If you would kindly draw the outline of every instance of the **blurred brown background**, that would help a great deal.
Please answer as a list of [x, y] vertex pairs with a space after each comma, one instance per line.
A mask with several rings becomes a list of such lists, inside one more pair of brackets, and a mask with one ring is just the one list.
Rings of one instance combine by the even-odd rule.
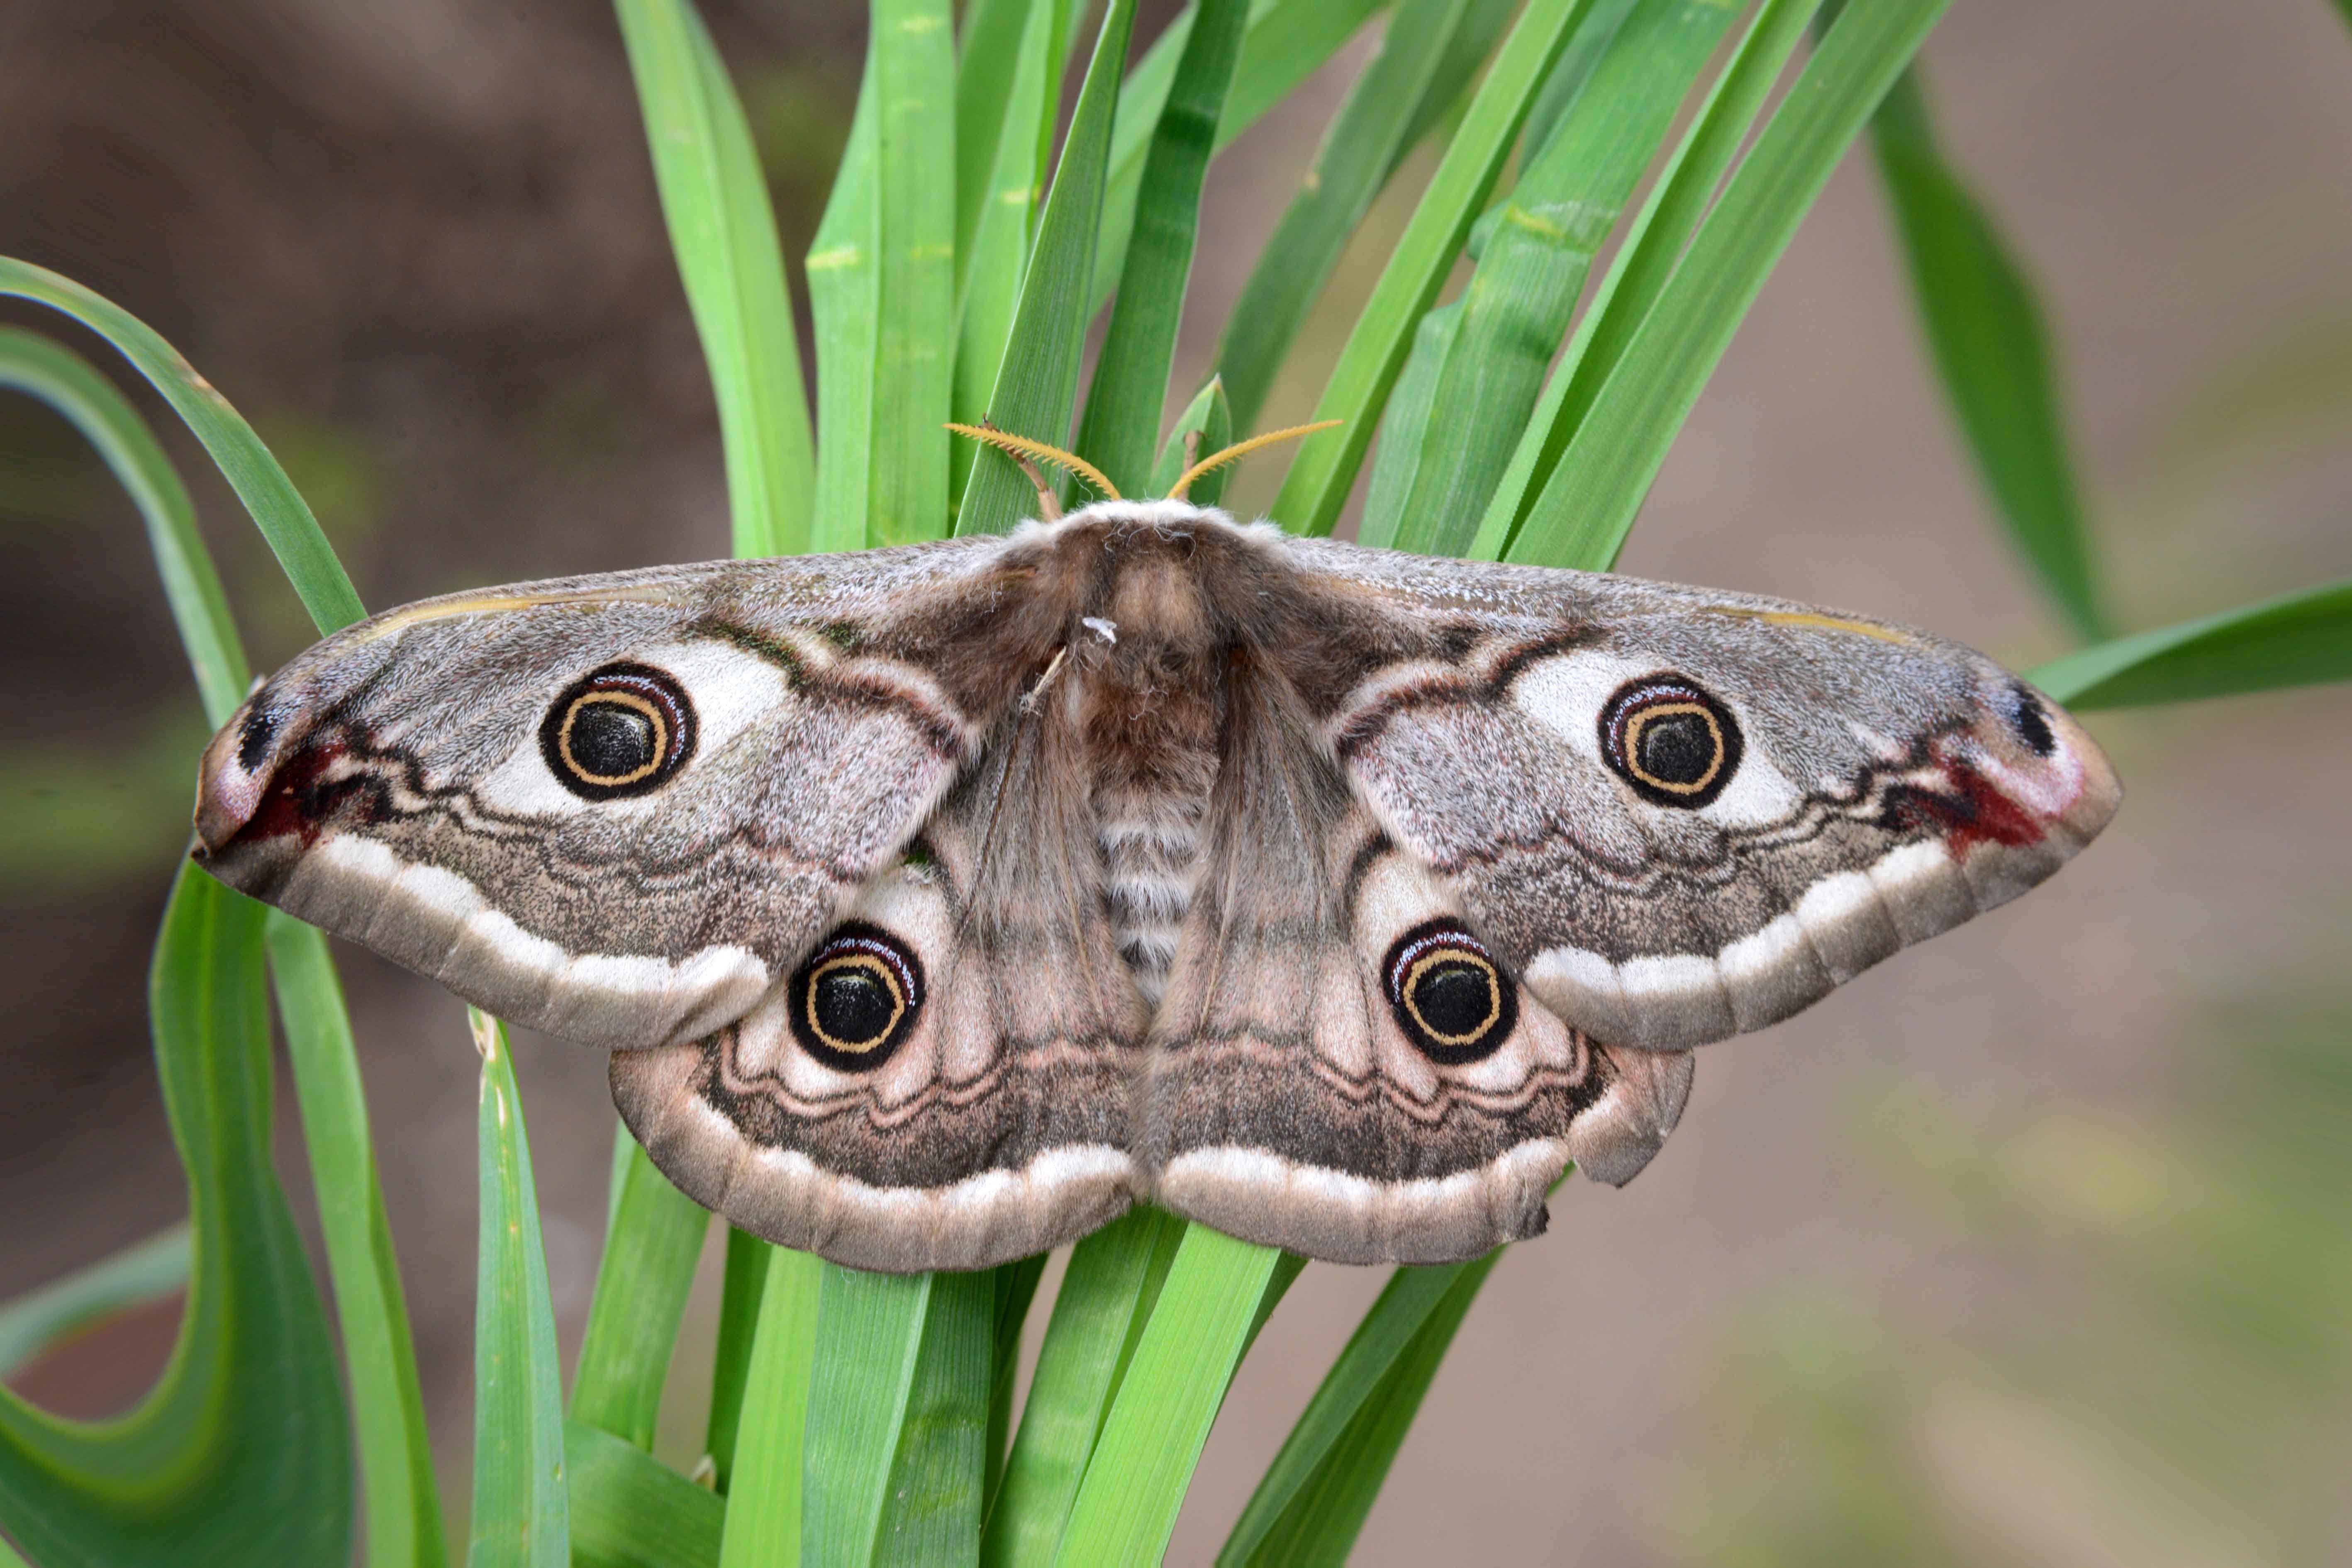
[[[2352, 834], [2344, 822], [2352, 696], [2341, 688], [2093, 719], [2133, 792], [2105, 839], [2045, 891], [1883, 968], [1769, 1035], [1712, 1049], [1674, 1147], [1626, 1192], [1564, 1188], [1549, 1238], [1513, 1252], [1469, 1320], [1362, 1539], [1360, 1562], [2240, 1563], [2352, 1563]], [[257, 423], [310, 498], [373, 606], [472, 583], [720, 555], [727, 540], [714, 413], [660, 225], [614, 23], [593, 0], [361, 5], [336, 0], [14, 0], [0, 15], [0, 247], [94, 286], [161, 329]], [[1926, 55], [1946, 134], [2043, 287], [2118, 608], [2141, 627], [2352, 570], [2352, 34], [2322, 0], [1979, 0], [1955, 8]], [[147, 1061], [142, 976], [203, 730], [131, 508], [58, 420], [0, 398], [0, 629], [11, 678], [0, 686], [0, 982], [12, 1027], [0, 1060], [0, 1299], [106, 1253], [175, 1218], [184, 1201]], [[1922, 362], [1871, 170], [1852, 159], [1821, 201], [1688, 425], [1625, 559], [1628, 570], [1850, 606], [1958, 635], [2021, 667], [2059, 652], [2062, 636], [1990, 525]], [[433, 987], [342, 948], [452, 1511], [462, 1517], [470, 1377], [475, 1060], [457, 1004]], [[864, 24], [849, 5], [714, 0], [704, 6], [751, 110], [796, 267], [846, 126]], [[1317, 1266], [1277, 1313], [1223, 1411], [1171, 1560], [1204, 1562], [1381, 1276]], [[611, 1120], [598, 1060], [535, 1040], [521, 1048], [559, 1324], [577, 1335], [599, 1241]], [[1361, 41], [1213, 172], [1184, 387], [1363, 49]], [[258, 664], [283, 659], [310, 632], [235, 502], [172, 426]], [[1395, 196], [1377, 213], [1266, 418], [1302, 416], [1406, 206]], [[88, 1415], [121, 1406], [152, 1369], [119, 1347], [36, 1374], [42, 1397]], [[690, 1461], [709, 1302], [699, 1304], [674, 1385], [676, 1452]], [[1235, 501], [1268, 500], [1279, 464], [1260, 464]]]

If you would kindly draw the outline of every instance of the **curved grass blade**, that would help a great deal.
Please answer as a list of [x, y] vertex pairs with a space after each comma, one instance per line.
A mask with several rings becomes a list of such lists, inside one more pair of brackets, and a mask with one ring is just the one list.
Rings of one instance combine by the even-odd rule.
[[1163, 1554], [1185, 1491], [1234, 1374], [1261, 1322], [1260, 1304], [1285, 1255], [1198, 1226], [1188, 1228], [1108, 1414], [1061, 1540], [1055, 1562], [1073, 1564], [1158, 1562]]
[[716, 394], [727, 470], [734, 555], [747, 557], [799, 553], [809, 548], [809, 520], [814, 491], [813, 444], [794, 324], [774, 215], [744, 112], [707, 31], [688, 0], [614, 0], [645, 122], [663, 212]]
[[[1219, 1565], [1339, 1565], [1346, 1562], [1412, 1420], [1463, 1320], [1501, 1253], [1500, 1249], [1476, 1260], [1442, 1269], [1400, 1270], [1303, 1414], [1218, 1558]], [[1384, 1313], [1393, 1296], [1400, 1310]]]
[[[1224, 395], [1222, 379], [1213, 376], [1180, 414], [1154, 467], [1148, 494], [1163, 497], [1194, 459], [1188, 455], [1187, 439], [1198, 434], [1197, 452], [1213, 453], [1233, 444], [1230, 405]], [[1197, 506], [1216, 506], [1231, 476], [1230, 467], [1213, 471], [1196, 480], [1189, 494]]]
[[2256, 691], [2352, 679], [2352, 580], [2340, 580], [2241, 608], [2112, 641], [2068, 654], [2031, 673], [2034, 684], [2070, 707], [2084, 709], [2193, 700]]
[[[1025, 272], [1012, 332], [987, 402], [987, 417], [1000, 428], [1059, 444], [1069, 432], [1087, 319], [1083, 308], [1089, 292], [1109, 138], [1136, 0], [1110, 0], [1085, 78]], [[1033, 496], [1027, 483], [1011, 460], [983, 457], [974, 465], [958, 513], [957, 535], [1007, 531], [1025, 514]]]
[[955, 70], [955, 181], [954, 286], [957, 298], [962, 298], [981, 223], [995, 192], [1003, 139], [1014, 122], [1019, 63], [1032, 17], [1042, 4], [1051, 11], [1049, 0], [973, 0], [963, 12]]
[[983, 1563], [1005, 1565], [1052, 1562], [1108, 1415], [1187, 1228], [1182, 1221], [1157, 1207], [1139, 1207], [1076, 1244], [1057, 1295], [1000, 1490], [988, 1518], [981, 1555]]
[[751, 1351], [742, 1384], [732, 1463], [725, 1471], [730, 1483], [719, 1559], [721, 1568], [788, 1568], [803, 1560], [805, 1430], [812, 1389], [821, 1283], [825, 1265], [814, 1256], [746, 1239], [764, 1264]]
[[243, 700], [252, 674], [215, 568], [198, 531], [193, 502], [180, 476], [142, 417], [108, 380], [71, 350], [38, 333], [0, 327], [0, 386], [16, 388], [51, 405], [89, 441], [137, 506], [209, 723], [222, 725]]
[[1770, 120], [1631, 342], [1507, 552], [1507, 559], [1538, 564], [1613, 561], [1673, 440], [1767, 276], [1840, 159], [1949, 0], [1874, 0], [1845, 8]]
[[[1593, 402], [1681, 258], [1687, 237], [1701, 219], [1821, 0], [1763, 0], [1748, 31], [1665, 164], [1580, 319], [1465, 555], [1480, 559], [1501, 559]], [[1551, 563], [1599, 569], [1607, 562], [1560, 559]]]
[[571, 1419], [621, 1437], [643, 1449], [652, 1447], [664, 1383], [708, 1229], [709, 1214], [661, 1175], [640, 1147], [632, 1143], [625, 1155], [618, 1199], [603, 1252], [574, 1373]]
[[872, 401], [878, 332], [878, 270], [875, 249], [878, 117], [870, 51], [849, 136], [827, 204], [805, 260], [818, 368], [815, 486], [810, 549], [828, 552], [863, 548], [866, 541]]
[[990, 1398], [984, 1458], [982, 1527], [1001, 1485], [1009, 1443], [1013, 1398], [1018, 1370], [1020, 1347], [1026, 1319], [1043, 1275], [1047, 1255], [1040, 1253], [991, 1270], [994, 1303]]
[[565, 1464], [573, 1568], [717, 1568], [726, 1506], [717, 1496], [660, 1463], [644, 1450], [600, 1428], [572, 1420], [565, 1427]]
[[1595, 258], [1736, 13], [1719, 0], [1654, 0], [1627, 11], [1622, 5], [1596, 8], [1553, 79], [1575, 79], [1569, 68], [1594, 34], [1604, 50], [1578, 91], [1560, 109], [1553, 133], [1528, 161], [1507, 201], [1481, 219], [1471, 247], [1478, 265], [1458, 305], [1460, 319], [1434, 368], [1430, 403], [1446, 413], [1402, 442], [1393, 416], [1381, 453], [1391, 484], [1373, 486], [1360, 538], [1419, 553], [1454, 555], [1467, 548], [1538, 400], [1549, 362], [1565, 336]]
[[330, 1270], [359, 1448], [369, 1564], [434, 1566], [446, 1562], [446, 1543], [410, 1320], [383, 1195], [350, 1019], [324, 934], [273, 910], [266, 921], [266, 945], [299, 1106]]
[[151, 979], [150, 1004], [164, 1108], [187, 1175], [194, 1258], [186, 1306], [170, 1363], [154, 1388], [130, 1415], [99, 1423], [61, 1420], [0, 1388], [0, 1528], [46, 1568], [110, 1568], [247, 1563], [334, 1568], [349, 1560], [353, 1511], [349, 1430], [326, 1314], [271, 1162], [269, 1033], [262, 956], [262, 908], [184, 864], [166, 909]]
[[182, 1220], [103, 1259], [0, 1305], [0, 1377], [9, 1376], [55, 1345], [118, 1315], [167, 1301], [187, 1289], [193, 1258], [191, 1228]]
[[1239, 431], [1251, 430], [1290, 346], [1358, 225], [1404, 156], [1461, 93], [1510, 17], [1510, 5], [1495, 0], [1399, 0], [1378, 54], [1337, 113], [1301, 186], [1277, 225], [1234, 307], [1218, 349], [1217, 362]]
[[1872, 120], [1873, 149], [1893, 206], [1923, 330], [1969, 452], [2011, 539], [2076, 634], [2089, 641], [2111, 635], [2101, 600], [2043, 325], [2029, 282], [1976, 195], [1939, 148], [1916, 66], [1897, 78]]
[[[1430, 308], [1507, 159], [1530, 105], [1592, 0], [1529, 0], [1491, 68], [1389, 261], [1328, 381], [1314, 418], [1343, 420], [1343, 428], [1306, 444], [1292, 465], [1272, 511], [1287, 529], [1307, 535], [1328, 535], [1339, 517], [1422, 316]], [[1236, 429], [1248, 427], [1241, 397], [1234, 396]]]
[[1076, 446], [1126, 494], [1141, 494], [1150, 478], [1198, 228], [1201, 192], [1218, 122], [1238, 60], [1248, 0], [1202, 0], [1151, 142], [1117, 297], [1086, 405]]
[[[748, 1374], [768, 1266], [769, 1245], [754, 1236], [730, 1227], [726, 1235], [719, 1316], [711, 1379], [711, 1404], [706, 1427], [705, 1449], [714, 1467], [714, 1490], [724, 1495], [732, 1476]], [[797, 1476], [797, 1458], [792, 1471]]]
[[[1389, 0], [1255, 0], [1248, 17], [1239, 62], [1213, 138], [1213, 155], [1222, 151], [1330, 58]], [[1108, 301], [1121, 273], [1148, 149], [1198, 10], [1197, 5], [1181, 12], [1171, 21], [1127, 78], [1113, 138], [1089, 314]]]
[[59, 310], [106, 338], [163, 395], [209, 453], [252, 517], [320, 632], [331, 632], [357, 620], [363, 612], [358, 596], [308, 507], [274, 456], [226, 400], [159, 335], [123, 308], [62, 276], [13, 258], [0, 257], [0, 294], [30, 299]]
[[478, 1120], [480, 1189], [476, 1346], [474, 1482], [467, 1568], [567, 1568], [570, 1553], [561, 1386], [552, 1312], [527, 1134], [505, 1026], [478, 1009], [467, 1011], [482, 1065]]

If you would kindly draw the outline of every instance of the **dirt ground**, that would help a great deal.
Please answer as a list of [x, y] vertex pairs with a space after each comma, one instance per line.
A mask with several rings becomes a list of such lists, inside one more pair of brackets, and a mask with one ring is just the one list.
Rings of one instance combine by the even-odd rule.
[[[2352, 694], [2341, 688], [2091, 720], [2130, 791], [2102, 842], [2034, 896], [1883, 967], [1790, 1022], [1704, 1052], [1690, 1112], [1655, 1166], [1622, 1193], [1572, 1182], [1554, 1202], [1551, 1235], [1507, 1257], [1465, 1327], [1363, 1535], [1359, 1563], [1783, 1561], [1717, 1546], [1723, 1476], [1771, 1463], [1734, 1417], [1748, 1334], [1772, 1312], [1914, 1345], [2035, 1334], [2096, 1301], [1918, 1202], [1886, 1149], [1957, 1124], [1998, 1152], [2016, 1129], [2130, 1124], [2194, 1170], [2200, 1149], [2166, 1140], [2178, 1106], [2265, 1037], [2232, 1022], [2282, 994], [2347, 1013]], [[593, 3], [352, 7], [323, 0], [146, 5], [22, 0], [0, 18], [0, 251], [58, 267], [118, 299], [170, 336], [288, 455], [373, 605], [471, 583], [720, 555], [726, 539], [715, 419], [653, 198], [611, 13]], [[1925, 57], [1945, 135], [2042, 285], [2120, 618], [2147, 626], [2352, 571], [2352, 34], [2317, 0], [1979, 0], [1954, 9]], [[1, 622], [8, 814], [51, 810], [37, 789], [87, 790], [103, 866], [63, 869], [11, 838], [0, 924], [0, 989], [16, 1021], [0, 1063], [0, 1298], [106, 1253], [174, 1218], [183, 1201], [145, 1052], [142, 968], [181, 831], [169, 812], [197, 721], [132, 515], [50, 419], [0, 404]], [[1957, 636], [2022, 668], [2063, 649], [2063, 635], [1994, 531], [1924, 365], [1872, 169], [1855, 158], [1832, 181], [1688, 423], [1623, 560], [1627, 571], [1841, 605]], [[458, 1006], [436, 988], [342, 947], [431, 1414], [452, 1488], [462, 1490], [471, 1374], [475, 1060]], [[1984, 1398], [1927, 1402], [1896, 1428], [1948, 1533], [1979, 1560], [2038, 1563], [2247, 1562], [2224, 1502], [2157, 1542], [2147, 1512], [2108, 1513]], [[748, 3], [707, 7], [765, 134], [793, 253], [812, 232], [861, 33], [852, 10]], [[1223, 1411], [1170, 1559], [1204, 1563], [1382, 1275], [1315, 1266], [1275, 1316]], [[600, 1060], [552, 1041], [520, 1043], [559, 1326], [577, 1336], [597, 1254], [612, 1125]], [[1218, 320], [1344, 85], [1344, 61], [1222, 160], [1212, 181], [1194, 321]], [[222, 486], [195, 485], [261, 664], [299, 648], [305, 632]], [[2063, 1139], [2007, 1175], [2061, 1208], [2090, 1183]], [[2352, 1560], [2352, 1492], [2305, 1500], [2315, 1562]], [[44, 1380], [43, 1396], [95, 1412], [129, 1391], [97, 1370]], [[1323, 356], [1370, 272], [1358, 255], [1318, 319]], [[1317, 386], [1286, 380], [1265, 420], [1306, 415]], [[1234, 499], [1265, 501], [1279, 465], [1262, 464]]]

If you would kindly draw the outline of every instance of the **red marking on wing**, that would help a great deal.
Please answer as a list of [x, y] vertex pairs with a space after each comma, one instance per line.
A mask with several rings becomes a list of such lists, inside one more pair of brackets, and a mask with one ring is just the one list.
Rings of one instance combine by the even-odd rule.
[[1947, 788], [1941, 789], [1910, 789], [1893, 806], [1894, 816], [1906, 825], [1925, 825], [1940, 833], [1955, 861], [1963, 860], [1979, 842], [1993, 842], [2014, 848], [2040, 841], [2046, 834], [2045, 821], [2008, 796], [1969, 762], [1948, 755], [1938, 757]]
[[299, 833], [306, 850], [314, 845], [323, 821], [345, 798], [366, 783], [357, 777], [329, 780], [323, 776], [347, 751], [341, 740], [299, 749], [276, 768], [257, 811], [236, 836], [246, 839], [263, 839]]

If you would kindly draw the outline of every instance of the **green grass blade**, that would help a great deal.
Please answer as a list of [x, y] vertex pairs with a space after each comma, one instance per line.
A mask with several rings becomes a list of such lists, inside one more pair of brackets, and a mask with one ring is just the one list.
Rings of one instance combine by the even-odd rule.
[[[1493, 63], [1356, 324], [1325, 387], [1314, 418], [1344, 420], [1343, 428], [1306, 443], [1286, 476], [1271, 514], [1295, 533], [1327, 535], [1337, 520], [1422, 317], [1433, 304], [1517, 136], [1527, 112], [1591, 0], [1530, 0]], [[1241, 400], [1235, 396], [1236, 427], [1246, 428]]]
[[[1224, 395], [1222, 379], [1213, 376], [1180, 414], [1154, 467], [1148, 494], [1164, 497], [1193, 458], [1188, 455], [1187, 438], [1198, 434], [1197, 452], [1203, 455], [1220, 450], [1233, 442], [1230, 403]], [[1217, 505], [1231, 472], [1228, 468], [1214, 470], [1196, 480], [1190, 492], [1190, 498], [1202, 507]]]
[[1279, 367], [1354, 231], [1406, 152], [1460, 94], [1510, 16], [1510, 5], [1492, 0], [1400, 0], [1380, 50], [1337, 114], [1300, 189], [1281, 218], [1234, 307], [1216, 357], [1239, 431], [1252, 430]]
[[990, 1397], [984, 1458], [983, 1522], [1000, 1489], [1009, 1445], [1012, 1409], [1024, 1324], [1044, 1271], [1047, 1255], [1038, 1254], [992, 1269], [994, 1303]]
[[357, 594], [307, 507], [276, 459], [235, 409], [161, 337], [138, 319], [94, 292], [58, 275], [14, 258], [0, 257], [0, 294], [30, 299], [59, 310], [104, 337], [162, 393], [205, 448], [252, 517], [320, 632], [332, 631], [357, 620], [363, 612]]
[[[1110, 0], [1082, 87], [1024, 277], [1011, 335], [988, 401], [986, 416], [1001, 428], [1058, 444], [1070, 430], [1087, 319], [1082, 307], [1088, 297], [1111, 128], [1136, 0]], [[1032, 508], [1032, 491], [1016, 466], [1000, 455], [979, 459], [965, 491], [955, 528], [958, 535], [1007, 531]]]
[[173, 1568], [191, 1563], [251, 1563], [336, 1568], [349, 1560], [353, 1511], [350, 1437], [327, 1317], [272, 1165], [269, 1031], [259, 906], [184, 864], [165, 912], [151, 978], [150, 1003], [164, 1109], [187, 1176], [194, 1262], [179, 1337], [159, 1383], [130, 1415], [97, 1424], [58, 1419], [0, 1387], [0, 1528], [45, 1568]]
[[1898, 78], [1872, 120], [1873, 149], [1892, 204], [1923, 329], [1947, 395], [1983, 482], [2011, 539], [2073, 629], [2086, 641], [2110, 636], [2071, 459], [2047, 338], [2031, 285], [1976, 195], [1939, 147], [1916, 68]]
[[0, 1377], [9, 1376], [55, 1344], [120, 1314], [170, 1299], [187, 1289], [193, 1255], [192, 1233], [185, 1221], [175, 1223], [98, 1261], [0, 1304]]
[[[1690, 233], [1696, 227], [1821, 0], [1763, 0], [1748, 31], [1664, 165], [1581, 317], [1491, 499], [1474, 541], [1464, 553], [1476, 559], [1500, 559], [1597, 396], [1681, 258]], [[1597, 567], [1607, 563], [1559, 560], [1553, 564]]]
[[[1384, 0], [1255, 0], [1250, 10], [1238, 65], [1214, 136], [1213, 152], [1221, 152], [1320, 67], [1388, 2]], [[1113, 138], [1089, 314], [1108, 300], [1123, 263], [1143, 173], [1144, 161], [1198, 9], [1180, 12], [1127, 78]]]
[[2352, 579], [2283, 594], [2255, 604], [2118, 639], [2070, 653], [2031, 673], [2034, 684], [2068, 706], [2085, 709], [2200, 699], [2249, 692], [2352, 679]]
[[757, 1237], [730, 1227], [726, 1237], [719, 1315], [711, 1382], [712, 1393], [704, 1448], [714, 1464], [716, 1490], [724, 1494], [733, 1472], [740, 1424], [771, 1247]]
[[803, 1549], [804, 1559], [817, 1563], [926, 1563], [970, 1560], [978, 1549], [994, 1312], [993, 1280], [986, 1273], [891, 1276], [827, 1265], [821, 1291], [815, 1370], [807, 1415]]
[[949, 528], [948, 453], [954, 316], [955, 229], [955, 63], [950, 0], [872, 0], [871, 17], [872, 90], [877, 93], [875, 225], [877, 321], [869, 463], [866, 543], [885, 545], [940, 538]]
[[1054, 10], [1046, 0], [972, 0], [963, 13], [955, 71], [955, 294], [962, 298], [982, 220], [993, 197], [1003, 139], [1014, 123], [1020, 60], [1032, 17], [1038, 9]]
[[[1067, 0], [1035, 0], [1029, 12], [1013, 67], [1010, 97], [985, 208], [977, 220], [971, 256], [959, 297], [957, 356], [952, 400], [955, 421], [972, 424], [985, 416], [1015, 318], [1041, 194], [1063, 73]], [[959, 441], [950, 445], [951, 490], [960, 504], [979, 453], [974, 444]]]
[[137, 506], [206, 715], [215, 727], [226, 721], [244, 697], [252, 676], [215, 568], [202, 540], [186, 487], [143, 418], [111, 383], [73, 350], [42, 335], [13, 328], [0, 328], [0, 387], [12, 387], [44, 401], [73, 424], [91, 444]]
[[673, 1471], [640, 1448], [602, 1429], [572, 1420], [565, 1427], [565, 1469], [570, 1502], [573, 1568], [714, 1568], [719, 1562], [725, 1506], [716, 1495]]
[[1117, 297], [1089, 393], [1076, 447], [1127, 495], [1141, 495], [1149, 484], [1158, 450], [1161, 416], [1197, 235], [1201, 192], [1218, 122], [1238, 58], [1248, 0], [1202, 0], [1151, 142]]
[[1626, 350], [1507, 551], [1508, 559], [1538, 564], [1613, 561], [1671, 443], [1766, 277], [1843, 154], [1949, 0], [1873, 0], [1845, 8], [1772, 117]]
[[436, 1565], [446, 1562], [446, 1543], [410, 1320], [383, 1194], [350, 1019], [323, 932], [273, 911], [266, 922], [266, 944], [300, 1113], [332, 1288], [359, 1449], [368, 1563]]
[[671, 1184], [634, 1144], [626, 1155], [618, 1205], [604, 1248], [574, 1375], [571, 1410], [572, 1420], [612, 1433], [644, 1449], [652, 1446], [666, 1375], [708, 1229], [709, 1214]]
[[1073, 1564], [1157, 1562], [1163, 1554], [1186, 1489], [1228, 1385], [1258, 1322], [1257, 1307], [1284, 1255], [1198, 1226], [1188, 1228], [1106, 1422], [1063, 1535], [1055, 1562]]
[[872, 402], [878, 336], [878, 268], [876, 251], [877, 135], [878, 112], [870, 50], [855, 118], [832, 192], [805, 261], [818, 367], [815, 494], [810, 549], [823, 553], [861, 548], [866, 543]]
[[566, 1568], [570, 1556], [560, 1367], [528, 1139], [504, 1025], [477, 1009], [467, 1009], [482, 1064], [478, 1120], [480, 1191], [476, 1343], [474, 1481], [467, 1568]]
[[1412, 349], [1390, 396], [1381, 428], [1381, 440], [1375, 449], [1359, 541], [1377, 548], [1400, 548], [1399, 536], [1437, 404], [1438, 387], [1461, 329], [1465, 301], [1459, 299], [1427, 310], [1417, 326]]
[[981, 1557], [983, 1563], [1007, 1565], [1052, 1562], [1103, 1426], [1186, 1229], [1184, 1223], [1160, 1209], [1140, 1206], [1075, 1246], [1055, 1304], [1004, 1477], [987, 1522]]
[[1498, 1249], [1475, 1261], [1437, 1269], [1400, 1270], [1310, 1402], [1217, 1560], [1222, 1568], [1250, 1564], [1337, 1568], [1346, 1562], [1412, 1420], [1457, 1331], [1502, 1251]]
[[814, 482], [813, 442], [793, 314], [774, 216], [746, 118], [708, 32], [688, 0], [614, 0], [631, 64], [665, 218], [713, 384], [721, 429], [736, 556], [797, 554], [807, 549]]
[[[1508, 199], [1480, 221], [1473, 246], [1478, 266], [1459, 304], [1461, 324], [1443, 350], [1428, 398], [1445, 413], [1401, 443], [1393, 418], [1381, 455], [1392, 482], [1374, 487], [1360, 538], [1419, 553], [1454, 555], [1467, 549], [1537, 402], [1551, 359], [1565, 337], [1592, 264], [1686, 97], [1737, 13], [1719, 0], [1647, 0], [1636, 7], [1597, 7], [1577, 38], [1602, 33], [1606, 47], [1586, 82], [1560, 110], [1554, 132], [1526, 164]], [[1553, 79], [1572, 79], [1573, 48]]]
[[788, 1568], [803, 1560], [805, 1434], [814, 1375], [819, 1301], [824, 1265], [814, 1255], [753, 1242], [765, 1264], [751, 1347], [742, 1385], [740, 1417], [735, 1432], [719, 1568]]

